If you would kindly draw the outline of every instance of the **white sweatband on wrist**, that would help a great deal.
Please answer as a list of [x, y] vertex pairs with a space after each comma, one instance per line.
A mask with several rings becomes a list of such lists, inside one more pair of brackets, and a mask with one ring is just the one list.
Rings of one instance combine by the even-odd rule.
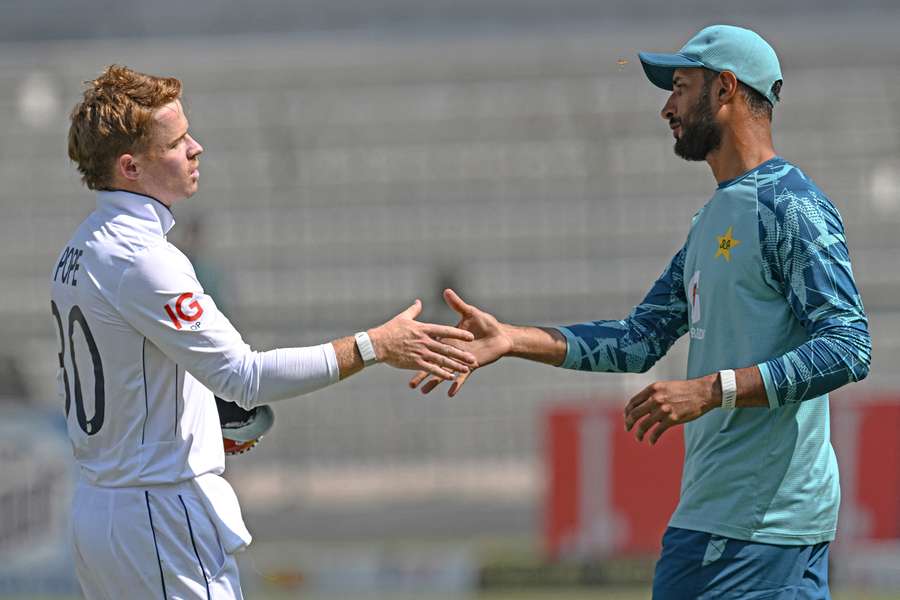
[[735, 409], [737, 392], [735, 372], [729, 369], [719, 371], [721, 385], [722, 397], [721, 407], [727, 410], [731, 410]]
[[357, 347], [363, 360], [365, 366], [367, 367], [377, 362], [377, 358], [370, 338], [366, 332], [359, 332], [354, 335]]

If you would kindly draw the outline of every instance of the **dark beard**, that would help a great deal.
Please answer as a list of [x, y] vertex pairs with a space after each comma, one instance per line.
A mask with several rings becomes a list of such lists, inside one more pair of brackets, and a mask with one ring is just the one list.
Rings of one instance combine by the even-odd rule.
[[710, 84], [705, 84], [700, 97], [689, 120], [682, 119], [681, 123], [682, 133], [681, 137], [677, 139], [674, 145], [674, 151], [680, 157], [689, 161], [703, 161], [709, 153], [713, 152], [720, 146], [722, 138], [722, 128], [715, 120], [712, 113], [710, 98]]

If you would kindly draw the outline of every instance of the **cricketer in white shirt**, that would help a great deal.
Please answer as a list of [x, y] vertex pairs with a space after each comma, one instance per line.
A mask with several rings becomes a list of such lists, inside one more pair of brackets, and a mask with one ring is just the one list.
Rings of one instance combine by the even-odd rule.
[[[376, 360], [401, 368], [426, 368], [449, 379], [475, 362], [475, 358], [435, 338], [473, 339], [470, 333], [453, 328], [414, 321], [422, 307], [419, 301], [389, 322], [360, 334], [367, 343], [348, 337], [317, 346], [254, 352], [202, 288], [188, 258], [165, 238], [175, 222], [169, 206], [196, 192], [202, 148], [187, 132], [187, 120], [177, 99], [154, 111], [156, 145], [152, 151], [120, 154], [115, 163], [111, 190], [97, 191], [97, 206], [65, 245], [51, 274], [51, 307], [58, 335], [58, 390], [80, 475], [73, 501], [73, 541], [76, 570], [83, 592], [88, 599], [188, 598], [229, 599], [242, 597], [234, 553], [251, 542], [235, 493], [221, 475], [225, 468], [222, 434], [215, 399], [216, 395], [246, 408], [311, 392], [344, 378]], [[94, 84], [97, 95], [121, 79], [141, 77], [124, 67], [111, 67]], [[70, 130], [70, 152], [84, 174], [90, 159], [81, 160]], [[89, 101], [90, 88], [73, 115], [73, 131], [79, 109]]]
[[[203, 290], [188, 259], [164, 237], [175, 221], [168, 207], [149, 197], [122, 191], [102, 191], [97, 193], [97, 208], [76, 231], [64, 249], [52, 276], [52, 309], [59, 335], [59, 391], [65, 402], [68, 430], [82, 478], [78, 496], [103, 496], [103, 488], [146, 488], [138, 506], [145, 514], [128, 516], [147, 522], [147, 536], [154, 537], [149, 525], [156, 499], [153, 490], [159, 486], [202, 501], [192, 517], [188, 507], [183, 507], [183, 521], [197, 527], [202, 514], [216, 526], [221, 546], [207, 561], [208, 569], [251, 542], [233, 493], [225, 480], [220, 478], [225, 466], [221, 430], [213, 392], [246, 408], [312, 391], [339, 380], [339, 370], [333, 345], [254, 352]], [[83, 518], [75, 520], [76, 544], [104, 532], [78, 532], [95, 521], [78, 508]], [[194, 557], [195, 570], [203, 559]], [[159, 516], [156, 526], [166, 522]]]

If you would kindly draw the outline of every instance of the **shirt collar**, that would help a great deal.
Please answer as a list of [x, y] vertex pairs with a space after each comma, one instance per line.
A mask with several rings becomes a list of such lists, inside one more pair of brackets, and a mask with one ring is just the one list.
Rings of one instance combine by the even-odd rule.
[[717, 185], [717, 189], [721, 190], [734, 184], [752, 174], [770, 166], [775, 165], [785, 161], [782, 157], [776, 155], [776, 156], [770, 159], [734, 178], [723, 181]]
[[175, 224], [174, 216], [168, 207], [152, 197], [124, 190], [110, 190], [97, 191], [97, 208], [111, 207], [117, 213], [126, 214], [133, 217], [156, 225], [161, 235], [165, 236]]

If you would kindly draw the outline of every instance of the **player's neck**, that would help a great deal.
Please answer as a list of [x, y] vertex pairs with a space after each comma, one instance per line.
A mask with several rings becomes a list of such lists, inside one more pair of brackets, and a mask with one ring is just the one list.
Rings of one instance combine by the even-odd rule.
[[732, 179], [754, 168], [776, 156], [769, 128], [755, 127], [745, 127], [738, 130], [727, 128], [723, 130], [722, 142], [717, 150], [707, 155], [706, 160], [712, 170], [714, 177], [718, 183]]
[[113, 182], [113, 189], [130, 192], [152, 198], [169, 208], [171, 208], [171, 204], [160, 199], [158, 196], [151, 193], [143, 186], [138, 182], [126, 180], [120, 177], [115, 179]]

